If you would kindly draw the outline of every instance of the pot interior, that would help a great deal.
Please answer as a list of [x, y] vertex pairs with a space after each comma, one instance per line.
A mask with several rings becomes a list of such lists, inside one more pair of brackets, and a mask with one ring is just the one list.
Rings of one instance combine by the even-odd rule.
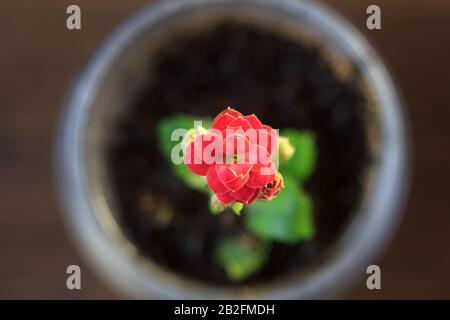
[[[170, 272], [205, 284], [236, 287], [265, 284], [306, 277], [312, 270], [325, 263], [334, 255], [334, 245], [357, 212], [366, 191], [366, 180], [370, 171], [376, 134], [374, 114], [370, 112], [371, 100], [357, 63], [351, 60], [342, 49], [321, 33], [308, 21], [282, 19], [276, 11], [271, 15], [254, 9], [204, 12], [200, 13], [193, 11], [149, 26], [130, 43], [124, 44], [124, 49], [108, 70], [93, 102], [86, 132], [86, 156], [89, 184], [99, 196], [94, 205], [104, 207], [98, 219], [107, 232], [131, 252], [130, 259], [151, 264]], [[269, 261], [258, 273], [242, 283], [232, 283], [212, 258], [212, 248], [219, 236], [245, 233], [238, 217], [229, 212], [214, 216], [209, 213], [206, 196], [184, 186], [172, 173], [158, 146], [155, 129], [160, 119], [166, 116], [181, 113], [213, 117], [229, 105], [246, 114], [256, 113], [261, 120], [275, 128], [311, 129], [316, 136], [319, 153], [316, 171], [305, 187], [313, 198], [316, 235], [313, 240], [293, 245], [274, 244]]]

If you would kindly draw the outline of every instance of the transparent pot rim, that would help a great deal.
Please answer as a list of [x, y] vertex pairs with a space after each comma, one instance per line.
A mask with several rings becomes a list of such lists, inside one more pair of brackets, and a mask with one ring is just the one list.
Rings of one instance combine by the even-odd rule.
[[[173, 1], [169, 0], [150, 5], [126, 21], [100, 48], [76, 82], [66, 103], [57, 142], [57, 164], [58, 190], [64, 203], [67, 221], [69, 228], [81, 251], [104, 279], [129, 296], [137, 298], [211, 299], [238, 298], [287, 299], [328, 297], [344, 289], [356, 275], [364, 276], [362, 267], [367, 266], [389, 241], [400, 219], [409, 183], [409, 148], [407, 124], [403, 106], [392, 80], [382, 61], [371, 46], [357, 30], [337, 14], [326, 7], [313, 1], [283, 0], [193, 0]], [[377, 100], [381, 135], [381, 149], [376, 176], [372, 182], [372, 190], [363, 202], [354, 219], [336, 245], [336, 255], [327, 262], [318, 267], [300, 282], [277, 283], [246, 290], [211, 286], [161, 270], [155, 266], [149, 267], [130, 259], [124, 251], [112, 245], [110, 240], [98, 223], [91, 200], [95, 195], [90, 194], [86, 185], [86, 170], [84, 162], [83, 133], [92, 102], [104, 74], [114, 61], [143, 29], [159, 20], [182, 13], [187, 9], [200, 8], [205, 5], [214, 6], [228, 6], [251, 5], [268, 10], [276, 9], [302, 18], [307, 17], [349, 52], [351, 61], [356, 61]]]

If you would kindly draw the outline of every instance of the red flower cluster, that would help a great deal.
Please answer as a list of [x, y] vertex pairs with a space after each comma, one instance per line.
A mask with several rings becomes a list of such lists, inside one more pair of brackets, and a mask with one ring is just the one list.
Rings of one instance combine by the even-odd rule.
[[272, 153], [277, 149], [278, 137], [277, 132], [267, 125], [263, 125], [255, 115], [244, 116], [234, 109], [229, 108], [217, 116], [212, 125], [211, 129], [195, 138], [188, 146], [186, 150], [184, 160], [189, 169], [195, 174], [206, 176], [208, 185], [220, 201], [227, 205], [233, 202], [241, 202], [245, 204], [252, 204], [257, 198], [270, 200], [278, 194], [284, 186], [281, 174], [277, 172], [272, 160]]

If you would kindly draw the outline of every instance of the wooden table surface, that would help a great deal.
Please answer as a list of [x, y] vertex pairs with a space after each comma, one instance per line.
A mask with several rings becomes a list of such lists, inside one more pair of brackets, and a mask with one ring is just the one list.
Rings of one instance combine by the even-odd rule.
[[[65, 0], [9, 1], [0, 1], [0, 265], [0, 298], [120, 298], [89, 269], [70, 241], [63, 223], [53, 181], [53, 161], [52, 157], [56, 126], [64, 95], [74, 77], [101, 41], [127, 16], [148, 2], [141, 0], [113, 1], [85, 0], [69, 1]], [[382, 291], [367, 291], [363, 280], [345, 296], [351, 298], [450, 298], [450, 150], [448, 141], [450, 132], [450, 85], [449, 81], [450, 57], [450, 0], [372, 0], [327, 0], [327, 2], [352, 21], [377, 47], [389, 65], [405, 96], [412, 122], [414, 149], [414, 178], [405, 216], [399, 232], [384, 256], [377, 263], [382, 267]], [[69, 32], [65, 27], [66, 7], [74, 2], [82, 8], [82, 31]], [[365, 10], [369, 4], [379, 4], [382, 10], [382, 31], [370, 31], [365, 28]], [[79, 264], [82, 269], [82, 291], [67, 291], [65, 268], [70, 264]]]

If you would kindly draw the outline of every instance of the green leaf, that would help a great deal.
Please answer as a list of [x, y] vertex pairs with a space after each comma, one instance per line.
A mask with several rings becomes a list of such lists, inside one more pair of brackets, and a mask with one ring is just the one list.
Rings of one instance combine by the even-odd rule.
[[317, 159], [317, 149], [314, 134], [310, 131], [301, 131], [294, 129], [286, 129], [281, 132], [281, 136], [287, 137], [290, 143], [295, 149], [294, 155], [287, 161], [281, 164], [279, 169], [282, 174], [295, 176], [304, 182], [314, 173]]
[[202, 127], [209, 127], [211, 124], [211, 119], [195, 116], [183, 114], [176, 114], [162, 118], [158, 123], [156, 129], [159, 147], [164, 157], [170, 162], [173, 174], [177, 177], [188, 187], [197, 190], [205, 192], [207, 191], [207, 187], [205, 179], [202, 177], [194, 174], [188, 169], [184, 163], [178, 164], [174, 164], [171, 159], [172, 151], [176, 146], [182, 142], [184, 136], [179, 136], [177, 141], [172, 141], [172, 133], [177, 129], [181, 129], [188, 130], [194, 127], [194, 121], [202, 120]]
[[301, 192], [298, 199], [299, 206], [298, 217], [298, 233], [299, 237], [303, 240], [308, 240], [312, 239], [315, 235], [315, 226], [313, 216], [313, 202], [311, 196], [305, 192]]
[[202, 176], [197, 175], [193, 173], [189, 170], [185, 164], [181, 164], [177, 165], [172, 164], [172, 170], [175, 176], [179, 178], [186, 186], [192, 189], [202, 191], [207, 191], [207, 184], [205, 178]]
[[271, 244], [247, 237], [243, 237], [239, 238], [224, 238], [217, 243], [214, 252], [214, 257], [216, 261], [224, 270], [227, 276], [231, 281], [238, 282], [245, 280], [252, 275], [257, 273], [265, 263], [269, 256], [271, 248]]
[[202, 120], [202, 124], [203, 128], [208, 129], [210, 129], [212, 125], [213, 121], [213, 119], [211, 118], [205, 117], [203, 118], [199, 118]]
[[188, 130], [194, 126], [195, 118], [191, 116], [183, 114], [177, 114], [165, 117], [160, 120], [157, 125], [156, 129], [158, 140], [159, 146], [163, 155], [171, 162], [171, 154], [174, 147], [182, 141], [182, 137], [180, 137], [179, 141], [171, 141], [172, 133], [177, 129], [181, 129]]
[[251, 205], [246, 207], [247, 212], [244, 217], [247, 228], [262, 239], [276, 241], [288, 244], [292, 244], [301, 240], [308, 240], [314, 237], [315, 231], [312, 213], [313, 209], [312, 201], [309, 195], [302, 190], [293, 177], [285, 176], [285, 187], [276, 198], [268, 202], [262, 201], [258, 201]]
[[244, 206], [243, 203], [239, 202], [235, 202], [231, 204], [230, 207], [235, 214], [239, 216], [241, 215], [241, 212]]

